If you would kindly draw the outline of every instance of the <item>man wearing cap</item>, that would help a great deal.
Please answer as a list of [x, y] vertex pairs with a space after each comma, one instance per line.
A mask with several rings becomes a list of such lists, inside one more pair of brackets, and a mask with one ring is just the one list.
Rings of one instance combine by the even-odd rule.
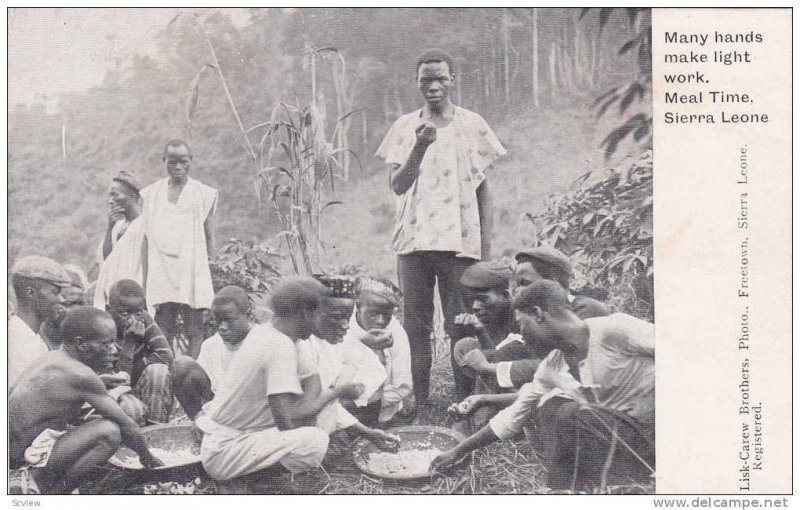
[[[500, 388], [518, 388], [531, 381], [540, 360], [549, 353], [549, 347], [537, 344], [530, 339], [525, 339], [528, 344], [528, 352], [520, 351], [518, 346], [512, 344], [501, 348], [492, 360], [477, 351], [466, 357], [467, 363], [472, 369], [486, 377], [496, 379]], [[572, 265], [566, 255], [554, 248], [547, 246], [522, 249], [515, 256], [517, 263], [513, 278], [514, 293], [517, 294], [534, 283], [543, 280], [554, 281], [568, 291], [572, 272]], [[584, 319], [609, 315], [611, 311], [606, 304], [587, 296], [577, 296], [567, 292], [567, 303], [579, 318]]]
[[62, 304], [64, 300], [61, 289], [72, 285], [70, 277], [59, 263], [49, 258], [34, 255], [20, 258], [12, 268], [11, 280], [17, 302], [17, 313], [9, 319], [8, 328], [9, 355], [8, 368], [9, 391], [13, 389], [21, 377], [32, 363], [40, 356], [48, 352], [48, 345], [38, 333], [45, 320], [58, 320], [58, 316], [63, 313]]
[[86, 305], [86, 291], [88, 284], [85, 274], [79, 267], [70, 264], [63, 266], [71, 280], [71, 286], [62, 288], [61, 293], [64, 300], [61, 306], [60, 313], [54, 318], [49, 318], [44, 321], [39, 329], [39, 333], [47, 345], [49, 350], [54, 350], [60, 347], [62, 342], [60, 336], [60, 326], [66, 314], [69, 310], [78, 306]]
[[[104, 472], [98, 471], [123, 443], [136, 452], [142, 465], [148, 468], [162, 466], [163, 462], [153, 456], [139, 428], [110, 397], [98, 374], [110, 370], [118, 353], [114, 344], [114, 323], [109, 315], [88, 305], [72, 308], [61, 325], [62, 348], [45, 353], [21, 376], [8, 397], [8, 445], [10, 474], [9, 491], [25, 494], [52, 493], [69, 493], [78, 485]], [[75, 426], [70, 425], [76, 417], [84, 413], [82, 409], [87, 402], [95, 411], [95, 419], [83, 421]]]
[[356, 281], [356, 308], [350, 319], [350, 327], [344, 339], [344, 344], [353, 343], [363, 344], [369, 348], [366, 356], [379, 359], [386, 371], [386, 379], [382, 387], [372, 396], [364, 414], [356, 414], [361, 421], [371, 426], [389, 421], [399, 412], [409, 409], [413, 390], [410, 350], [408, 337], [403, 327], [394, 315], [402, 296], [401, 292], [391, 281], [380, 278], [362, 277]]
[[523, 386], [508, 407], [495, 416], [489, 424], [457, 446], [434, 459], [433, 465], [440, 468], [448, 467], [473, 450], [501, 439], [511, 438], [533, 425], [543, 438], [547, 486], [553, 489], [580, 490], [591, 493], [599, 487], [623, 483], [650, 481], [655, 468], [655, 363], [655, 337], [653, 324], [622, 313], [582, 320], [569, 305], [566, 290], [557, 282], [541, 279], [524, 289], [516, 296], [513, 302], [524, 336], [548, 347], [551, 351], [540, 364], [531, 380]]
[[[296, 342], [301, 378], [304, 382], [304, 391], [308, 393], [305, 380], [318, 375], [320, 388], [324, 391], [348, 385], [357, 385], [361, 392], [350, 399], [356, 408], [364, 408], [386, 379], [386, 371], [379, 361], [366, 346], [359, 342], [345, 342], [354, 306], [355, 292], [355, 280], [346, 276], [328, 275], [315, 275], [316, 279], [328, 289], [322, 299], [320, 320], [315, 326], [313, 333], [308, 339]], [[352, 427], [367, 436], [374, 435], [373, 431], [363, 426], [356, 417], [346, 410], [337, 398], [326, 405], [316, 416], [316, 425], [330, 433]]]
[[140, 193], [141, 186], [134, 176], [128, 172], [122, 170], [112, 181], [108, 191], [108, 222], [105, 237], [98, 249], [97, 259], [100, 269], [93, 297], [93, 306], [104, 310], [108, 302], [110, 289], [115, 282], [125, 279], [134, 280], [144, 287], [147, 259], [147, 242], [144, 232], [144, 223], [141, 216]]
[[432, 358], [431, 342], [434, 286], [438, 285], [447, 333], [451, 339], [451, 349], [458, 337], [453, 318], [463, 311], [459, 286], [460, 275], [469, 265], [488, 256], [491, 223], [485, 172], [495, 160], [507, 153], [482, 116], [452, 104], [449, 92], [456, 79], [453, 56], [444, 51], [432, 48], [419, 56], [413, 70], [418, 89], [425, 102], [423, 108], [402, 116], [393, 124], [376, 153], [389, 165], [391, 173], [391, 189], [397, 195], [398, 211], [393, 237], [393, 247], [398, 256], [398, 278], [404, 297], [403, 307], [404, 325], [410, 340], [414, 389], [417, 405], [424, 405], [428, 401]]
[[460, 406], [452, 406], [450, 411], [455, 414], [474, 414], [469, 421], [459, 424], [460, 428], [479, 428], [498, 410], [492, 406], [483, 406], [478, 410], [469, 405], [476, 395], [494, 394], [502, 391], [492, 375], [486, 377], [472, 368], [472, 358], [477, 356], [481, 359], [494, 362], [528, 357], [528, 351], [518, 331], [511, 302], [509, 287], [511, 276], [511, 268], [505, 262], [478, 262], [466, 270], [461, 279], [462, 293], [465, 297], [465, 303], [473, 313], [462, 316], [456, 320], [471, 325], [474, 330], [472, 335], [459, 340], [454, 349], [454, 357], [467, 383], [460, 390], [459, 398], [464, 400]]
[[178, 315], [183, 318], [188, 344], [179, 346], [184, 353], [197, 359], [203, 339], [203, 310], [210, 308], [214, 295], [208, 261], [214, 257], [213, 224], [218, 195], [217, 190], [189, 177], [193, 158], [189, 145], [183, 140], [170, 140], [165, 146], [162, 158], [168, 176], [148, 186], [141, 191], [144, 202], [142, 213], [147, 241], [147, 271], [145, 287], [148, 306], [155, 307], [154, 318], [170, 342], [176, 342]]

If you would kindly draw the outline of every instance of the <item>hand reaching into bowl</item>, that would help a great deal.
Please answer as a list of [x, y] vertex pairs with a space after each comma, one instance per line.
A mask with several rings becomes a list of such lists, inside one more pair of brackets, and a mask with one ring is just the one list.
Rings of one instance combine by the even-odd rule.
[[401, 439], [398, 435], [388, 433], [379, 429], [368, 429], [367, 437], [379, 450], [395, 453], [399, 450]]
[[440, 454], [431, 461], [431, 471], [439, 471], [448, 469], [458, 463], [464, 455], [460, 452], [458, 447], [457, 447]]
[[481, 395], [470, 395], [461, 402], [450, 406], [447, 408], [448, 413], [458, 419], [468, 416], [474, 412], [482, 403]]
[[151, 469], [159, 467], [164, 466], [164, 462], [157, 458], [149, 452], [147, 453], [149, 454], [143, 457], [140, 455], [139, 459], [142, 466], [148, 469]]

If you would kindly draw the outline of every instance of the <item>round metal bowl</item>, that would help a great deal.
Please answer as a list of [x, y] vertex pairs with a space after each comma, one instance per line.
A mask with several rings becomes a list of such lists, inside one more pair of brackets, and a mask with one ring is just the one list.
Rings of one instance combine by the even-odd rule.
[[[435, 448], [444, 451], [451, 449], [465, 439], [464, 435], [447, 428], [435, 426], [404, 426], [387, 430], [387, 432], [397, 435], [401, 438], [398, 453], [414, 450], [423, 450]], [[355, 465], [365, 474], [385, 479], [404, 480], [412, 480], [430, 477], [433, 473], [429, 466], [426, 472], [416, 470], [405, 470], [393, 471], [380, 469], [369, 462], [370, 454], [381, 453], [380, 449], [367, 439], [363, 438], [357, 442], [353, 452]]]
[[[179, 424], [163, 424], [143, 427], [141, 431], [150, 448], [171, 451], [190, 451], [193, 455], [192, 460], [170, 461], [164, 458], [160, 458], [165, 465], [149, 471], [163, 471], [199, 465], [200, 461], [200, 439], [193, 431], [194, 425], [190, 423], [181, 423]], [[126, 446], [121, 446], [109, 460], [111, 464], [122, 469], [136, 471], [145, 470], [138, 460], [138, 455]], [[158, 457], [158, 453], [154, 452], [154, 456]]]

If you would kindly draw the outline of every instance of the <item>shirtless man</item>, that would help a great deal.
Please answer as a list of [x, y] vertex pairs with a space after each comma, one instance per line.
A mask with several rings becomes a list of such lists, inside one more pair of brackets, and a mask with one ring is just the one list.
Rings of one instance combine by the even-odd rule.
[[[89, 306], [81, 306], [70, 311], [62, 323], [61, 334], [63, 340], [62, 349], [46, 353], [26, 372], [10, 395], [8, 404], [10, 465], [12, 469], [26, 468], [16, 473], [31, 474], [33, 479], [27, 481], [28, 490], [46, 493], [69, 493], [88, 477], [96, 467], [102, 466], [123, 443], [137, 453], [143, 466], [153, 468], [164, 464], [152, 455], [137, 425], [129, 418], [109, 395], [98, 374], [109, 370], [117, 359], [116, 328], [113, 319], [106, 313]], [[83, 403], [87, 401], [101, 418], [88, 421], [74, 429], [66, 424], [80, 412]]]

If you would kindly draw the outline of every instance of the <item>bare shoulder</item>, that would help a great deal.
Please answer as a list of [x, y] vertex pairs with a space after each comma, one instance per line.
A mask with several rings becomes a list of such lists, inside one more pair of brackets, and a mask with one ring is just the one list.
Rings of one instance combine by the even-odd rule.
[[104, 386], [99, 376], [88, 366], [66, 355], [62, 355], [62, 357], [54, 361], [54, 365], [58, 368], [64, 386], [84, 391], [89, 391], [93, 392], [100, 391], [104, 391]]

